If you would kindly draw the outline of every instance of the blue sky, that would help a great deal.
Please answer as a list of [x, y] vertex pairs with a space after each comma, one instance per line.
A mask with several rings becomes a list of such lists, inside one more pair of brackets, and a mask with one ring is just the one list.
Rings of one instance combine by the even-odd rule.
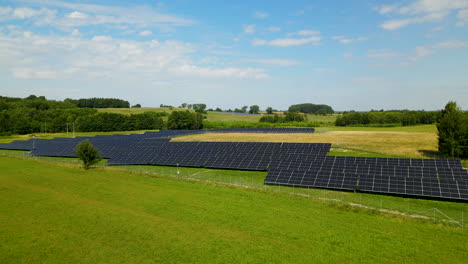
[[34, 94], [53, 99], [99, 97], [117, 97], [147, 106], [176, 105], [183, 103], [205, 103], [210, 107], [232, 108], [257, 104], [263, 109], [269, 106], [284, 110], [291, 104], [304, 103], [329, 104], [336, 110], [402, 109], [440, 109], [450, 100], [455, 100], [463, 109], [468, 110], [468, 0], [338, 1], [192, 1], [185, 0], [165, 1], [78, 1], [0, 0], [0, 95], [22, 97]]

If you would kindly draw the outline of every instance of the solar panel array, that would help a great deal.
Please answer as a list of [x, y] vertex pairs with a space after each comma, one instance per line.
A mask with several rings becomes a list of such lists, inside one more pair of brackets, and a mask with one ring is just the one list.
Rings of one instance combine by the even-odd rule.
[[161, 142], [153, 145], [143, 144], [134, 144], [131, 149], [117, 151], [114, 155], [112, 159], [108, 161], [108, 165], [121, 165], [142, 164], [165, 165], [195, 167], [218, 168], [231, 169], [254, 170], [264, 171], [278, 162], [285, 157], [289, 157], [305, 155], [325, 155], [329, 150], [332, 144], [326, 143], [268, 143], [246, 142]]
[[468, 200], [468, 170], [462, 168], [460, 160], [450, 159], [409, 159], [354, 157], [341, 157], [324, 156], [311, 159], [306, 159], [289, 162], [284, 162], [275, 167], [270, 167], [264, 184], [322, 188], [344, 190], [355, 190], [367, 192], [404, 195], [428, 197], [463, 200]]
[[354, 157], [338, 157], [326, 156], [331, 146], [329, 143], [269, 143], [247, 142], [169, 142], [172, 137], [192, 134], [211, 133], [313, 133], [314, 129], [304, 128], [256, 128], [252, 129], [176, 130], [166, 130], [127, 135], [106, 135], [91, 137], [43, 139], [32, 139], [25, 141], [17, 141], [7, 144], [0, 144], [0, 149], [31, 150], [32, 155], [43, 156], [76, 157], [74, 150], [77, 144], [88, 139], [101, 153], [103, 157], [109, 159], [108, 165], [160, 165], [230, 169], [269, 171], [264, 184], [360, 191], [377, 193], [406, 195], [461, 200], [468, 200], [468, 171], [462, 167], [460, 160], [450, 159], [409, 159]]

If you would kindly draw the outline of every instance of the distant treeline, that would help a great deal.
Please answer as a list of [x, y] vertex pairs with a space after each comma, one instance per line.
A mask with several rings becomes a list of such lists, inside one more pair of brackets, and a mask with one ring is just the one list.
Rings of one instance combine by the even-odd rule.
[[76, 100], [67, 98], [63, 101], [71, 103], [75, 105], [80, 108], [129, 108], [131, 104], [127, 101], [121, 99], [109, 98], [94, 98], [80, 99]]
[[299, 112], [309, 114], [315, 114], [322, 115], [333, 114], [334, 112], [333, 108], [330, 106], [322, 104], [318, 105], [309, 103], [303, 103], [305, 104], [301, 104], [291, 105], [288, 110], [290, 112]]
[[346, 112], [342, 115], [337, 118], [335, 122], [335, 126], [372, 125], [383, 125], [407, 126], [423, 124], [432, 124], [436, 122], [437, 118], [438, 112], [434, 111], [396, 111], [380, 112], [372, 111], [370, 112]]
[[305, 115], [301, 114], [297, 112], [286, 112], [282, 115], [275, 114], [273, 115], [265, 115], [260, 118], [259, 122], [276, 123], [296, 122], [302, 122], [307, 120]]

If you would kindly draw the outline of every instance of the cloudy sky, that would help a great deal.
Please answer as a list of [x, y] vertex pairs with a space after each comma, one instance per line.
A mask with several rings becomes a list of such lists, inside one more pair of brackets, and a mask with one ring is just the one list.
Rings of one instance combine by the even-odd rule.
[[117, 97], [147, 106], [178, 105], [184, 102], [193, 103], [206, 103], [210, 107], [231, 108], [257, 104], [263, 109], [269, 106], [282, 110], [295, 103], [327, 103], [337, 110], [402, 109], [440, 109], [450, 100], [455, 100], [464, 109], [468, 110], [468, 0], [316, 1], [206, 1], [202, 0], [142, 1], [118, 1], [0, 0], [0, 95], [22, 97], [34, 94], [53, 99], [99, 97]]

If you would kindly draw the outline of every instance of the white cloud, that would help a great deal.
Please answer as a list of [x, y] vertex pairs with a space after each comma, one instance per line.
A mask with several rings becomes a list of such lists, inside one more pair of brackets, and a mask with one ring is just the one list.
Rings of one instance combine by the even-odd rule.
[[263, 79], [269, 77], [264, 70], [260, 69], [250, 68], [245, 69], [237, 68], [225, 68], [221, 69], [201, 67], [193, 65], [185, 64], [183, 65], [177, 66], [169, 70], [174, 74], [179, 75], [199, 77], [206, 78], [229, 78], [231, 77], [245, 79]]
[[13, 9], [9, 7], [1, 7], [0, 5], [0, 16], [10, 16]]
[[354, 77], [356, 78], [352, 78], [351, 81], [356, 84], [369, 84], [373, 85], [384, 82], [386, 81], [382, 78], [378, 77]]
[[[432, 22], [441, 20], [450, 14], [452, 11], [467, 8], [468, 6], [468, 0], [417, 0], [405, 5], [404, 4], [384, 5], [376, 8], [380, 14], [394, 14], [404, 16], [413, 16], [404, 18], [390, 20], [383, 23], [381, 27], [387, 30], [395, 30], [412, 24], [416, 24], [428, 22]], [[463, 18], [459, 17], [460, 21], [456, 24], [460, 26], [463, 24]]]
[[117, 80], [124, 78], [132, 78], [144, 81], [150, 81], [156, 78], [174, 78], [179, 77], [194, 78], [224, 78], [247, 79], [260, 79], [269, 77], [265, 69], [248, 67], [204, 67], [194, 63], [191, 57], [195, 54], [195, 47], [186, 43], [168, 40], [160, 42], [156, 40], [146, 41], [136, 41], [113, 38], [106, 36], [95, 36], [91, 39], [77, 38], [73, 36], [47, 36], [26, 32], [19, 34], [15, 32], [10, 34], [0, 33], [0, 72], [10, 72], [13, 77], [23, 79], [52, 79], [79, 80], [111, 78]]
[[343, 53], [343, 57], [346, 59], [348, 59], [354, 56], [353, 55], [353, 54], [348, 52], [347, 53]]
[[387, 30], [394, 30], [407, 26], [411, 24], [418, 24], [422, 23], [429, 22], [439, 21], [446, 17], [449, 14], [446, 12], [439, 12], [437, 13], [433, 13], [420, 17], [416, 17], [404, 19], [389, 20], [380, 25], [383, 28]]
[[250, 59], [248, 60], [244, 60], [246, 61], [253, 62], [261, 64], [263, 64], [271, 66], [292, 66], [299, 65], [300, 63], [300, 62], [295, 60], [281, 59]]
[[101, 42], [111, 41], [112, 39], [112, 37], [108, 36], [95, 36], [91, 39], [94, 41]]
[[434, 53], [434, 51], [429, 47], [423, 46], [419, 46], [414, 49], [414, 53], [413, 56], [410, 57], [410, 60], [415, 61], [417, 61], [426, 57]]
[[141, 32], [138, 34], [141, 36], [147, 36], [152, 35], [152, 31], [148, 30], [145, 30]]
[[322, 38], [317, 36], [315, 37], [303, 38], [297, 39], [289, 38], [279, 39], [269, 40], [255, 39], [252, 41], [252, 45], [257, 46], [264, 46], [266, 45], [271, 46], [284, 47], [295, 46], [299, 46], [307, 44], [312, 44], [317, 45], [321, 39]]
[[456, 24], [457, 26], [462, 27], [468, 24], [468, 9], [465, 9], [458, 12], [457, 17], [460, 21]]
[[468, 0], [417, 0], [407, 5], [398, 4], [390, 5], [384, 5], [376, 9], [382, 14], [393, 13], [404, 15], [409, 14], [411, 15], [428, 13], [442, 12], [466, 8], [468, 7]]
[[446, 28], [443, 26], [438, 26], [431, 28], [431, 30], [429, 31], [434, 32], [438, 32], [443, 30]]
[[301, 31], [290, 33], [289, 32], [288, 36], [294, 35], [305, 36], [309, 36], [316, 35], [320, 34], [320, 31], [312, 30], [299, 30]]
[[256, 30], [255, 25], [245, 25], [243, 31], [244, 29], [244, 33], [248, 34], [252, 34], [255, 33]]
[[260, 19], [264, 19], [270, 16], [269, 15], [269, 14], [265, 12], [260, 11], [256, 11], [253, 15], [254, 18]]
[[398, 9], [398, 5], [384, 5], [377, 8], [377, 10], [378, 10], [380, 14], [385, 14], [393, 12], [397, 10]]
[[281, 31], [281, 28], [276, 26], [272, 26], [267, 29], [271, 32], [277, 32]]
[[367, 56], [372, 59], [386, 60], [390, 60], [401, 57], [404, 55], [390, 50], [382, 49], [384, 50], [371, 50], [369, 51]]
[[365, 37], [359, 37], [354, 39], [350, 38], [346, 38], [345, 36], [333, 36], [332, 39], [336, 40], [344, 44], [347, 44], [355, 42], [359, 42], [367, 40], [367, 38]]
[[32, 19], [37, 26], [52, 26], [65, 31], [70, 31], [70, 28], [74, 28], [82, 26], [103, 24], [130, 25], [141, 27], [146, 27], [150, 26], [159, 28], [161, 30], [167, 30], [171, 27], [178, 26], [189, 26], [196, 23], [196, 21], [171, 14], [164, 13], [156, 9], [149, 6], [134, 6], [130, 7], [73, 3], [51, 0], [47, 1], [31, 0], [27, 1], [39, 5], [60, 8], [69, 11], [65, 16], [58, 17], [56, 10], [45, 8], [35, 9], [27, 7], [16, 8], [13, 10], [6, 8], [1, 8], [0, 14], [4, 13], [0, 19], [2, 20], [23, 19]]
[[328, 68], [316, 68], [312, 70], [314, 71], [312, 72], [321, 73], [329, 72], [332, 70]]
[[77, 29], [73, 29], [72, 34], [73, 36], [77, 36], [81, 35], [80, 31]]
[[12, 73], [13, 77], [20, 79], [57, 79], [58, 75], [57, 72], [44, 70], [31, 69], [27, 68], [14, 68], [16, 69], [12, 69]]
[[447, 41], [439, 43], [433, 46], [435, 48], [443, 49], [460, 48], [464, 48], [468, 47], [468, 42], [466, 42], [455, 40], [451, 40], [453, 41]]
[[39, 11], [33, 10], [35, 9], [27, 8], [15, 8], [15, 10], [13, 12], [13, 16], [16, 18], [21, 19], [25, 19], [33, 17], [39, 14]]
[[72, 12], [68, 14], [67, 15], [68, 18], [77, 19], [87, 19], [88, 17], [88, 15], [84, 13], [76, 11], [75, 11], [73, 12]]

